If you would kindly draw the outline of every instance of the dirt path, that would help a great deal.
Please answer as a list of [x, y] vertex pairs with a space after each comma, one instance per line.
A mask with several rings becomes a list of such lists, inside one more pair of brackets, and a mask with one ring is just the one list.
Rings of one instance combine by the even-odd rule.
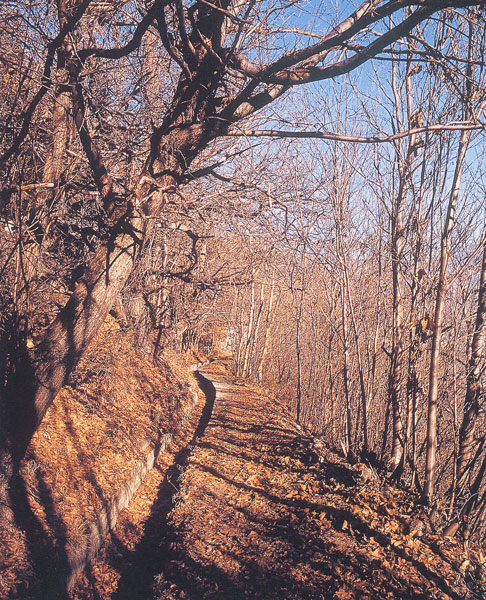
[[285, 408], [256, 388], [232, 382], [221, 367], [213, 366], [203, 373], [215, 386], [201, 378], [208, 399], [192, 440], [174, 456], [173, 465], [165, 475], [147, 482], [141, 493], [150, 509], [145, 521], [120, 524], [101, 558], [92, 567], [91, 580], [105, 583], [89, 586], [86, 579], [78, 598], [101, 599], [216, 599], [227, 600], [248, 598], [275, 599], [421, 599], [462, 600], [467, 594], [457, 565], [461, 558], [453, 541], [443, 541], [426, 530], [416, 533], [409, 525], [420, 513], [420, 507], [410, 505], [410, 496], [397, 490], [383, 488], [378, 481], [360, 481], [358, 474], [336, 456], [323, 450], [321, 460], [317, 462], [310, 438], [304, 435]]

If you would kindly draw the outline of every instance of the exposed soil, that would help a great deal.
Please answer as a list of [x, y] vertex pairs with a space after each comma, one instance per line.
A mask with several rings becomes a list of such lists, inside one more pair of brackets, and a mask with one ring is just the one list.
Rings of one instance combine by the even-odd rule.
[[258, 388], [233, 380], [220, 362], [206, 368], [200, 381], [206, 394], [206, 406], [193, 416], [192, 432], [177, 440], [165, 461], [149, 475], [104, 548], [73, 595], [76, 600], [175, 599], [293, 599], [461, 599], [482, 597], [480, 589], [472, 590], [473, 565], [461, 543], [433, 534], [423, 508], [411, 494], [385, 485], [366, 467], [351, 467], [345, 461], [305, 435], [284, 406]]

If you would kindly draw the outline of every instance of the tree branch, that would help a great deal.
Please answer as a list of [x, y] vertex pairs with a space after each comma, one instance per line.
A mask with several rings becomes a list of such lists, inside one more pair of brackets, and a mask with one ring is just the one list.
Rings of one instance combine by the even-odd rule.
[[152, 5], [138, 25], [130, 41], [120, 48], [90, 48], [80, 50], [78, 54], [80, 60], [84, 63], [88, 57], [95, 56], [99, 58], [118, 59], [128, 55], [139, 47], [143, 36], [149, 27], [156, 18], [158, 11], [162, 11], [164, 6], [168, 3], [169, 0], [155, 0], [154, 4]]
[[251, 137], [290, 138], [307, 138], [329, 140], [356, 143], [382, 143], [393, 142], [399, 139], [410, 136], [428, 132], [457, 131], [466, 131], [481, 130], [485, 129], [485, 125], [480, 123], [467, 122], [453, 122], [442, 124], [439, 123], [431, 125], [398, 132], [394, 134], [379, 136], [354, 136], [322, 131], [292, 131], [270, 130], [251, 130], [237, 129], [235, 126], [227, 131], [226, 136]]
[[26, 110], [24, 111], [21, 128], [10, 147], [0, 158], [0, 167], [15, 154], [24, 140], [28, 133], [31, 121], [37, 107], [45, 95], [52, 85], [51, 72], [57, 50], [62, 46], [67, 35], [72, 32], [75, 26], [84, 14], [91, 1], [92, 0], [84, 0], [72, 16], [61, 29], [57, 36], [47, 45], [47, 55], [44, 66], [41, 82], [41, 87], [34, 96]]
[[[242, 55], [231, 55], [231, 66], [249, 76], [263, 82], [277, 84], [296, 85], [333, 78], [351, 71], [374, 57], [392, 43], [410, 32], [414, 27], [440, 9], [486, 4], [484, 0], [473, 2], [439, 2], [435, 0], [422, 2], [403, 0], [393, 0], [379, 7], [380, 2], [365, 2], [349, 17], [336, 27], [319, 42], [305, 48], [287, 54], [267, 66], [257, 65]], [[420, 6], [400, 23], [380, 36], [353, 56], [326, 66], [316, 67], [315, 64], [322, 59], [322, 55], [333, 49], [343, 48], [350, 39], [370, 25], [406, 7], [416, 5]]]

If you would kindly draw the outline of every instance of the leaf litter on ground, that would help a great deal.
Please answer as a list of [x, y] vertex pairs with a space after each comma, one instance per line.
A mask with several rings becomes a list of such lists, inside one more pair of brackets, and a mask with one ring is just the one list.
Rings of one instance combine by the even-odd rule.
[[168, 480], [164, 464], [150, 475], [99, 557], [95, 560], [75, 594], [76, 600], [145, 598], [158, 599], [288, 599], [373, 600], [390, 599], [459, 600], [482, 597], [466, 585], [467, 568], [461, 568], [471, 557], [460, 542], [435, 534], [417, 497], [405, 490], [392, 487], [348, 464], [344, 459], [305, 433], [295, 422], [287, 407], [258, 387], [239, 380], [236, 386], [227, 366], [219, 362], [205, 367], [205, 375], [216, 384], [217, 394], [213, 412], [202, 436], [193, 442], [182, 470], [172, 470]]

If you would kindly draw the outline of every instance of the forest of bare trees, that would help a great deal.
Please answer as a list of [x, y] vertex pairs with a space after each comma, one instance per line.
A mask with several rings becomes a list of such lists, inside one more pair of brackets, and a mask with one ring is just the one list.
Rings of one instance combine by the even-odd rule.
[[368, 461], [394, 481], [416, 490], [449, 532], [483, 537], [486, 524], [486, 428], [484, 406], [486, 287], [486, 165], [484, 159], [484, 115], [486, 108], [486, 2], [370, 0], [360, 4], [274, 1], [183, 0], [7, 0], [0, 5], [0, 167], [2, 172], [0, 215], [0, 398], [1, 504], [9, 505], [8, 484], [36, 428], [110, 312], [156, 360], [160, 349], [222, 346], [232, 351], [235, 374], [266, 384], [287, 400], [298, 422], [353, 459]]

